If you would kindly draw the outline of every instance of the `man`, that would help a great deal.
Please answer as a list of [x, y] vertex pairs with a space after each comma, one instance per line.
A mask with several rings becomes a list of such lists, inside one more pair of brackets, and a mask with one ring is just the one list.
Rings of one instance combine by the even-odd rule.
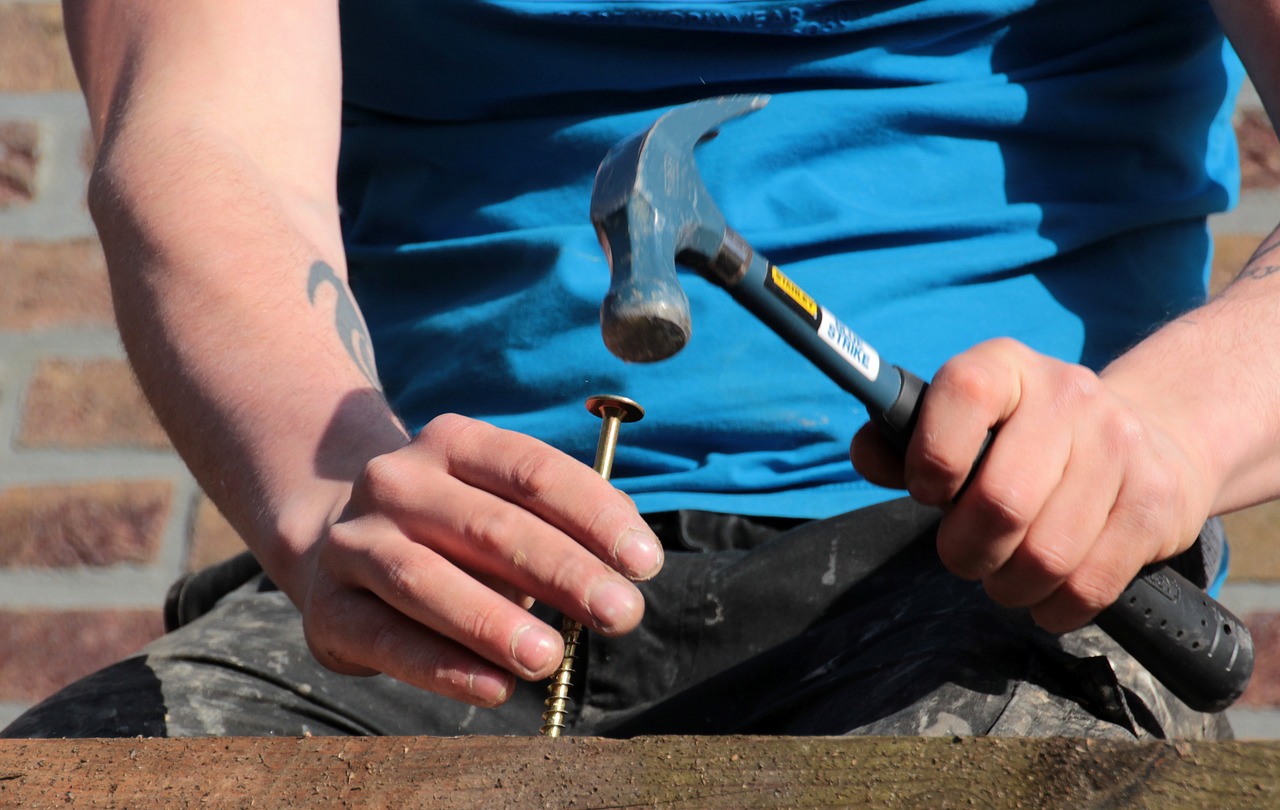
[[[1270, 238], [1223, 296], [1199, 308], [1208, 246], [1203, 217], [1229, 203], [1233, 168], [1225, 111], [1238, 75], [1208, 7], [1198, 3], [869, 2], [732, 4], [451, 2], [121, 3], [66, 2], [67, 27], [99, 146], [90, 197], [110, 266], [121, 332], [144, 390], [197, 479], [247, 541], [265, 571], [205, 618], [17, 721], [8, 734], [516, 732], [562, 653], [553, 610], [585, 623], [591, 640], [576, 733], [664, 732], [1221, 734], [1222, 724], [1177, 705], [1086, 625], [1146, 563], [1192, 552], [1208, 579], [1219, 550], [1206, 518], [1278, 496], [1277, 235]], [[699, 153], [703, 173], [733, 225], [883, 351], [934, 382], [904, 461], [866, 428], [852, 437], [856, 476], [843, 457], [859, 408], [718, 292], [690, 278], [698, 335], [682, 356], [655, 367], [622, 366], [589, 333], [608, 277], [584, 214], [592, 171], [607, 148], [672, 105], [726, 92], [772, 92], [772, 104]], [[1280, 3], [1213, 3], [1273, 117], [1280, 111]], [[582, 463], [595, 427], [575, 420], [585, 395], [613, 389], [639, 400], [651, 416], [623, 437], [615, 491]], [[963, 495], [960, 490], [990, 428], [997, 436]], [[872, 485], [906, 488], [923, 510]]]

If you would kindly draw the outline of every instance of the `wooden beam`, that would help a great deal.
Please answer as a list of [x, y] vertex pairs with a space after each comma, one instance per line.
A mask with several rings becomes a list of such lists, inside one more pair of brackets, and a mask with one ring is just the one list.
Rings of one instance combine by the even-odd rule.
[[723, 737], [651, 737], [622, 741], [593, 738], [242, 738], [0, 741], [0, 807], [183, 807], [194, 806], [292, 808], [382, 807], [389, 808], [719, 808], [834, 807], [1017, 808], [1251, 808], [1280, 806], [1280, 743], [1205, 742], [1121, 743], [1066, 739]]

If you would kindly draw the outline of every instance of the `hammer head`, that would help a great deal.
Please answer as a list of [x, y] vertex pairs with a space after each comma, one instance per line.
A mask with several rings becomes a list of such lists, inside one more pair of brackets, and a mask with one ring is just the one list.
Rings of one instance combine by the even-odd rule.
[[700, 178], [692, 151], [698, 144], [714, 136], [722, 123], [765, 106], [769, 97], [739, 95], [706, 100], [671, 109], [647, 129], [616, 145], [605, 157], [595, 177], [590, 214], [611, 269], [611, 286], [600, 311], [603, 340], [611, 352], [625, 361], [648, 362], [666, 359], [684, 347], [692, 333], [689, 304], [676, 274], [676, 261], [707, 273], [724, 252], [728, 226]]

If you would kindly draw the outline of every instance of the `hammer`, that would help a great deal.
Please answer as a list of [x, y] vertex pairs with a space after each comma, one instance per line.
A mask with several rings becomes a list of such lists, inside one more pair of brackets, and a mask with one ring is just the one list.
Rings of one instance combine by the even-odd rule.
[[[739, 95], [710, 99], [670, 109], [651, 126], [611, 148], [595, 177], [590, 214], [611, 269], [611, 285], [601, 308], [602, 336], [611, 353], [628, 362], [655, 362], [671, 357], [689, 341], [692, 316], [675, 267], [678, 262], [719, 286], [839, 385], [857, 397], [892, 444], [905, 451], [928, 383], [885, 360], [865, 341], [753, 248], [727, 223], [701, 179], [694, 158], [694, 148], [714, 136], [722, 124], [766, 106], [768, 96]], [[1253, 642], [1246, 627], [1236, 616], [1172, 568], [1159, 563], [1143, 569], [1116, 601], [1097, 617], [1096, 623], [1189, 707], [1203, 712], [1226, 709], [1244, 692], [1253, 671]]]

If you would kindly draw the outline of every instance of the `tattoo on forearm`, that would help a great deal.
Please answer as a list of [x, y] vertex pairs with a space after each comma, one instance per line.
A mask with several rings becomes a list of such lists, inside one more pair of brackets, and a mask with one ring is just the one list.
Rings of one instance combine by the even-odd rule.
[[1280, 265], [1247, 265], [1240, 275], [1242, 278], [1261, 279], [1280, 272]]
[[378, 379], [371, 341], [367, 328], [356, 306], [346, 285], [337, 275], [333, 268], [323, 261], [315, 261], [310, 268], [308, 282], [308, 295], [310, 303], [315, 306], [317, 289], [326, 284], [332, 285], [336, 293], [335, 326], [349, 356], [374, 388], [382, 390]]
[[1276, 254], [1276, 258], [1280, 258], [1280, 240], [1269, 240], [1263, 242], [1248, 260], [1240, 274], [1240, 278], [1261, 279], [1280, 272], [1280, 266], [1272, 258], [1272, 254]]

